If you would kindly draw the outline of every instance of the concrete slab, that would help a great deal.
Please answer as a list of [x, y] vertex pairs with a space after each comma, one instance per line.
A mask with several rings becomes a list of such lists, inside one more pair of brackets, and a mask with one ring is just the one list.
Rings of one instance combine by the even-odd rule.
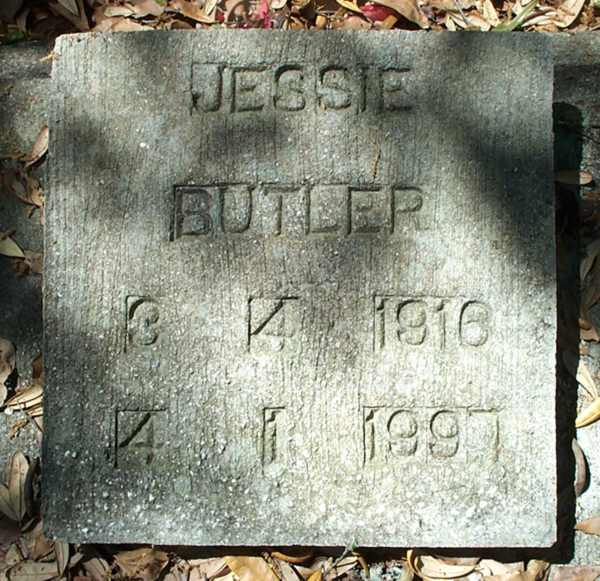
[[45, 292], [46, 434], [44, 453], [45, 520], [53, 533], [72, 541], [231, 545], [321, 545], [482, 547], [549, 546], [556, 540], [555, 386], [556, 298], [552, 172], [552, 66], [550, 41], [542, 36], [502, 34], [321, 33], [210, 31], [63, 37], [58, 41], [51, 114], [51, 194], [47, 209]]

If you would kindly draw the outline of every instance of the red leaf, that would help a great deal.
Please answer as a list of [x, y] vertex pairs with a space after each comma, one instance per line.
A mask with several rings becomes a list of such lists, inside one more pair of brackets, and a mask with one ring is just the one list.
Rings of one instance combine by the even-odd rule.
[[373, 21], [379, 22], [380, 21], [384, 21], [387, 17], [396, 15], [395, 11], [385, 6], [369, 2], [361, 7], [363, 14], [368, 18]]

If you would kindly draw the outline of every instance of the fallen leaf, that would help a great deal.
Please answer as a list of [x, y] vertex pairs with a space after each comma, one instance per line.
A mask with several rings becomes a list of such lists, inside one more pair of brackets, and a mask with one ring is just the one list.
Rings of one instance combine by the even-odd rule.
[[116, 17], [126, 17], [134, 15], [134, 8], [124, 5], [109, 5], [104, 8], [104, 15], [109, 18]]
[[32, 365], [32, 380], [37, 383], [42, 384], [44, 383], [44, 376], [43, 357], [41, 353], [34, 358]]
[[356, 567], [359, 562], [359, 558], [355, 554], [338, 560], [333, 563], [332, 567], [325, 572], [324, 577], [325, 581], [333, 581], [339, 578], [347, 573]]
[[424, 555], [417, 558], [415, 562], [415, 566], [419, 576], [431, 579], [450, 579], [468, 576], [475, 568], [476, 564], [458, 565], [445, 562], [441, 559], [430, 556]]
[[279, 581], [278, 578], [265, 560], [261, 557], [238, 556], [240, 557], [229, 556], [224, 558], [224, 561], [234, 574], [238, 577], [240, 581]]
[[372, 2], [366, 2], [362, 7], [362, 12], [365, 16], [371, 20], [376, 22], [380, 22], [384, 21], [391, 15], [395, 14], [395, 11], [388, 7]]
[[0, 483], [0, 509], [7, 517], [19, 523], [24, 517], [26, 510], [25, 487], [29, 464], [26, 457], [20, 452], [15, 452], [11, 457], [7, 467], [6, 485]]
[[158, 17], [162, 15], [164, 11], [164, 8], [154, 0], [132, 0], [128, 3], [132, 8], [134, 13], [134, 17], [139, 18], [144, 18], [149, 16]]
[[585, 185], [589, 184], [593, 181], [593, 177], [590, 172], [585, 171], [571, 170], [563, 170], [555, 173], [555, 181], [562, 184], [569, 185]]
[[597, 421], [600, 417], [600, 397], [598, 397], [589, 405], [582, 410], [577, 416], [575, 423], [575, 428], [582, 428], [587, 426]]
[[586, 487], [588, 477], [587, 474], [587, 464], [584, 453], [575, 437], [572, 441], [572, 449], [575, 460], [575, 473], [574, 488], [576, 497], [580, 496]]
[[43, 522], [39, 521], [33, 529], [24, 535], [27, 542], [28, 550], [28, 556], [32, 559], [37, 561], [49, 555], [54, 550], [54, 542], [46, 537], [43, 532]]
[[566, 350], [562, 352], [562, 358], [566, 368], [569, 372], [585, 390], [592, 400], [599, 397], [597, 386], [583, 358], [575, 354], [572, 351]]
[[10, 237], [8, 233], [0, 233], [0, 255], [6, 256], [12, 258], [24, 258], [25, 256], [24, 252], [14, 240]]
[[79, 16], [79, 9], [76, 0], [57, 0], [60, 4], [70, 12], [76, 16]]
[[600, 239], [596, 239], [590, 243], [586, 246], [586, 256], [581, 260], [580, 265], [580, 280], [584, 282], [584, 280], [594, 264], [597, 258], [600, 253]]
[[600, 566], [583, 565], [581, 566], [565, 566], [553, 567], [553, 571], [551, 576], [550, 581], [595, 581], [600, 575]]
[[34, 407], [42, 403], [43, 395], [43, 388], [39, 383], [34, 383], [19, 391], [6, 402], [6, 408], [16, 411], [17, 410], [26, 410]]
[[45, 581], [57, 576], [57, 565], [54, 561], [50, 563], [30, 561], [22, 561], [9, 569], [8, 574], [8, 578], [12, 581]]
[[168, 8], [175, 9], [186, 17], [199, 22], [211, 24], [215, 22], [214, 17], [210, 17], [195, 3], [188, 0], [173, 0]]
[[542, 560], [532, 559], [528, 563], [524, 574], [521, 575], [526, 577], [526, 581], [539, 581], [547, 576], [550, 565], [548, 562]]
[[271, 556], [280, 560], [296, 564], [302, 563], [308, 560], [313, 557], [314, 553], [311, 549], [308, 551], [300, 552], [299, 554], [295, 555], [284, 553], [277, 551], [272, 551]]
[[17, 452], [12, 455], [8, 469], [7, 482], [11, 504], [15, 513], [17, 520], [21, 521], [25, 515], [26, 511], [25, 486], [29, 467], [29, 462], [22, 452]]
[[378, 4], [385, 6], [394, 10], [408, 20], [416, 24], [424, 29], [429, 28], [429, 23], [427, 17], [422, 13], [416, 0], [373, 0]]
[[89, 576], [95, 581], [106, 581], [110, 578], [111, 574], [111, 570], [106, 560], [102, 559], [103, 558], [94, 557], [82, 563], [84, 569]]
[[202, 578], [209, 578], [215, 577], [224, 571], [227, 566], [223, 558], [218, 558], [198, 559], [187, 561], [194, 569], [198, 571]]
[[[210, 17], [213, 13], [218, 3], [218, 0], [207, 0], [204, 6], [204, 11], [206, 16]], [[287, 0], [286, 0], [283, 3], [284, 6]]]
[[477, 566], [477, 570], [485, 577], [507, 577], [516, 573], [521, 573], [525, 571], [525, 566], [524, 562], [504, 563], [490, 559], [482, 559]]
[[24, 159], [26, 168], [34, 164], [42, 158], [46, 153], [48, 149], [49, 135], [49, 129], [47, 125], [44, 125], [38, 134], [38, 135], [30, 153], [26, 155]]
[[600, 535], [600, 516], [590, 518], [586, 519], [576, 524], [575, 529], [584, 533], [594, 535]]
[[119, 567], [127, 577], [135, 578], [139, 578], [145, 581], [153, 581], [159, 577], [161, 572], [165, 567], [169, 561], [169, 557], [165, 552], [151, 548], [142, 548], [133, 550], [117, 553], [114, 558]]
[[12, 375], [16, 365], [16, 351], [14, 345], [11, 341], [0, 337], [0, 405], [4, 404], [7, 394], [7, 388], [5, 384], [6, 380]]
[[56, 561], [59, 573], [59, 576], [63, 576], [66, 570], [69, 563], [69, 545], [66, 541], [56, 540], [54, 547], [56, 557]]
[[555, 8], [556, 13], [551, 20], [551, 22], [560, 28], [565, 28], [573, 24], [579, 15], [585, 3], [585, 0], [567, 0]]
[[483, 15], [485, 19], [492, 27], [497, 26], [500, 22], [499, 16], [493, 3], [491, 0], [483, 0], [481, 8]]
[[144, 25], [134, 20], [126, 18], [120, 18], [112, 25], [111, 30], [115, 32], [128, 32], [146, 30], [151, 30], [152, 27]]

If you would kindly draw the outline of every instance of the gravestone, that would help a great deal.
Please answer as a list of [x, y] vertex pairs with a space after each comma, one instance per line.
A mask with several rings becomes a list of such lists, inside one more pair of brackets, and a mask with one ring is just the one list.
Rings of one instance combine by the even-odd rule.
[[45, 522], [52, 533], [72, 541], [226, 545], [321, 545], [486, 547], [549, 546], [556, 540], [555, 383], [556, 324], [552, 163], [552, 58], [549, 38], [531, 35], [222, 31], [62, 36], [56, 48], [51, 113], [51, 193], [48, 198], [45, 271], [46, 435], [44, 447]]

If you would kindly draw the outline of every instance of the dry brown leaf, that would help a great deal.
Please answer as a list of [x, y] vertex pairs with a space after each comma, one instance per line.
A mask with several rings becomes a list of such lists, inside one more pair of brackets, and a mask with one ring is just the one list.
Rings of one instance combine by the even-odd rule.
[[542, 560], [532, 559], [527, 564], [525, 572], [526, 577], [528, 581], [539, 581], [546, 578], [549, 570], [550, 564], [547, 562]]
[[36, 356], [32, 362], [32, 379], [35, 383], [44, 384], [44, 376], [43, 357], [41, 353]]
[[29, 554], [28, 556], [32, 559], [37, 561], [49, 555], [54, 550], [54, 542], [46, 537], [43, 532], [43, 522], [39, 521], [34, 528], [25, 535]]
[[587, 426], [597, 421], [600, 417], [600, 397], [598, 397], [589, 405], [583, 409], [577, 416], [575, 423], [576, 428], [582, 428]]
[[355, 12], [362, 15], [362, 11], [361, 9], [357, 4], [355, 0], [336, 0], [337, 3], [344, 8], [350, 11]]
[[595, 581], [600, 575], [600, 566], [583, 565], [585, 566], [565, 566], [553, 567], [553, 572], [551, 577], [551, 581]]
[[144, 18], [150, 16], [154, 17], [158, 17], [162, 15], [164, 11], [164, 8], [154, 0], [130, 0], [129, 4], [133, 10], [135, 18]]
[[24, 252], [19, 246], [9, 235], [9, 233], [0, 233], [0, 255], [6, 256], [12, 258], [24, 258], [25, 256]]
[[22, 552], [17, 543], [13, 543], [9, 548], [4, 558], [4, 564], [9, 567], [23, 561], [24, 559]]
[[414, 564], [419, 576], [431, 579], [451, 579], [468, 576], [475, 568], [477, 563], [465, 564], [453, 564], [445, 562], [441, 559], [426, 555], [422, 555], [416, 559]]
[[290, 563], [276, 559], [272, 560], [276, 565], [277, 574], [281, 581], [303, 581], [304, 578], [300, 575]]
[[552, 19], [552, 23], [561, 28], [565, 28], [573, 24], [579, 15], [585, 3], [585, 0], [567, 0], [556, 8], [557, 15]]
[[52, 12], [61, 16], [74, 25], [79, 31], [86, 32], [89, 30], [89, 24], [84, 6], [82, 4], [83, 0], [76, 0], [78, 7], [78, 14], [75, 14], [69, 10], [68, 10], [56, 1], [48, 3], [48, 6]]
[[109, 18], [116, 17], [128, 17], [134, 15], [134, 10], [132, 7], [124, 5], [109, 5], [104, 8], [104, 15]]
[[583, 358], [568, 350], [562, 351], [562, 358], [567, 370], [577, 381], [584, 389], [591, 399], [595, 399], [599, 397], [597, 386]]
[[278, 551], [271, 551], [271, 557], [284, 561], [291, 563], [297, 564], [302, 563], [308, 560], [313, 557], [314, 553], [312, 550], [302, 551], [295, 555], [283, 553]]
[[580, 337], [582, 341], [600, 342], [600, 335], [595, 327], [590, 323], [581, 319], [580, 320]]
[[218, 0], [207, 0], [204, 5], [204, 12], [206, 16], [210, 17], [213, 13], [218, 3]]
[[111, 30], [115, 32], [128, 32], [146, 30], [152, 30], [152, 27], [144, 25], [134, 20], [126, 18], [118, 18], [114, 24], [112, 25]]
[[13, 410], [25, 410], [30, 409], [42, 403], [43, 395], [43, 388], [41, 384], [36, 383], [30, 385], [16, 393], [6, 402], [6, 408]]
[[5, 385], [6, 380], [11, 376], [16, 366], [16, 350], [12, 342], [4, 338], [0, 337], [0, 405], [4, 404], [7, 394], [7, 389]]
[[359, 561], [357, 555], [351, 555], [338, 560], [333, 563], [332, 567], [325, 572], [324, 577], [325, 581], [333, 581], [339, 578], [347, 573], [358, 565]]
[[11, 504], [15, 514], [18, 518], [20, 522], [26, 514], [26, 491], [25, 489], [27, 476], [29, 469], [29, 463], [26, 457], [21, 452], [17, 452], [12, 455], [8, 468], [7, 483]]
[[195, 3], [189, 0], [173, 0], [169, 7], [175, 9], [186, 17], [199, 22], [204, 23], [211, 24], [215, 22], [214, 16], [209, 16]]
[[76, 16], [79, 16], [79, 9], [76, 0], [57, 0], [60, 4], [70, 12]]
[[69, 557], [70, 553], [69, 549], [69, 545], [66, 541], [56, 540], [54, 547], [56, 557], [56, 561], [59, 573], [59, 576], [63, 576], [66, 570], [69, 563]]
[[107, 581], [110, 577], [111, 572], [110, 567], [107, 562], [101, 558], [95, 557], [82, 563], [84, 569], [89, 576], [95, 581]]
[[500, 19], [493, 3], [491, 0], [483, 0], [482, 4], [481, 9], [483, 16], [487, 22], [493, 26], [497, 26], [500, 22]]
[[120, 552], [114, 556], [115, 561], [120, 568], [127, 577], [135, 578], [139, 578], [145, 581], [152, 581], [158, 578], [161, 572], [165, 567], [169, 561], [169, 557], [165, 552], [151, 548], [141, 548], [133, 550]]
[[231, 570], [242, 581], [279, 581], [277, 577], [267, 562], [261, 557], [239, 556], [240, 557], [229, 556], [224, 558], [224, 561]]
[[525, 562], [503, 563], [490, 559], [482, 559], [477, 566], [477, 570], [485, 577], [507, 577], [516, 573], [521, 573], [525, 571]]
[[590, 173], [586, 171], [572, 170], [563, 170], [555, 173], [555, 181], [562, 184], [569, 185], [585, 185], [589, 184], [593, 181], [593, 177]]
[[209, 578], [215, 577], [225, 570], [227, 566], [223, 558], [196, 559], [187, 561], [191, 567], [204, 577]]
[[57, 565], [54, 561], [50, 563], [30, 561], [23, 561], [10, 568], [8, 572], [8, 578], [12, 581], [45, 581], [57, 577]]
[[42, 158], [46, 153], [48, 149], [49, 135], [49, 129], [47, 125], [44, 125], [39, 132], [31, 151], [24, 158], [26, 168], [34, 164]]
[[587, 483], [587, 465], [584, 453], [575, 437], [572, 441], [572, 449], [575, 460], [575, 475], [574, 488], [576, 497], [580, 496], [585, 488]]
[[25, 515], [26, 511], [26, 500], [25, 496], [26, 492], [25, 488], [27, 476], [29, 469], [29, 463], [26, 457], [20, 452], [15, 452], [11, 457], [7, 467], [6, 481], [6, 485], [0, 483], [0, 512], [4, 513], [9, 518], [17, 522], [21, 521]]
[[575, 529], [584, 533], [594, 535], [600, 535], [600, 516], [596, 516], [582, 521], [576, 524]]
[[586, 256], [581, 260], [580, 267], [580, 281], [584, 281], [584, 280], [590, 271], [600, 253], [600, 238], [587, 244], [586, 249]]
[[422, 13], [416, 0], [372, 0], [376, 3], [392, 9], [399, 13], [400, 15], [424, 29], [429, 28], [429, 22], [426, 16]]

